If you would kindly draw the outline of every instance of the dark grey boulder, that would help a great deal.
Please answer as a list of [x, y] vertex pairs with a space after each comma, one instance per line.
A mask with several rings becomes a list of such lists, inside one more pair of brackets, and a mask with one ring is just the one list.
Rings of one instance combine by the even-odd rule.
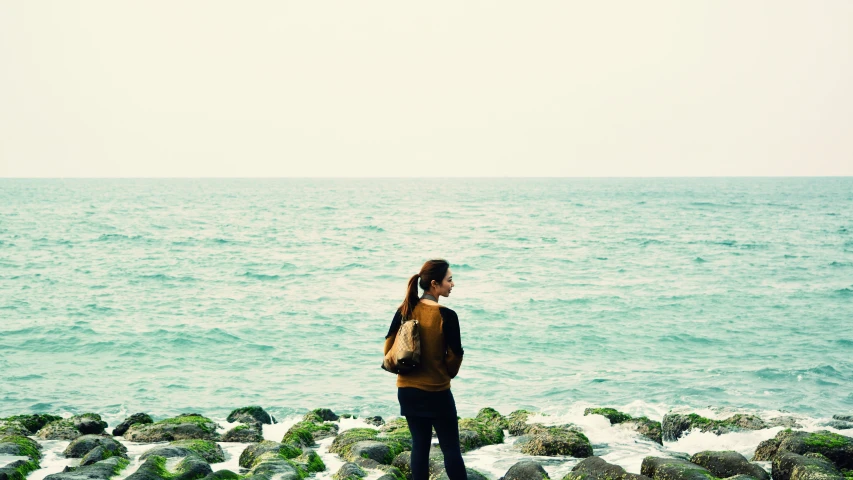
[[364, 421], [368, 424], [380, 427], [385, 424], [385, 423], [384, 419], [380, 416], [374, 416], [372, 417], [366, 417], [365, 416]]
[[831, 420], [827, 422], [826, 421], [825, 426], [833, 428], [839, 430], [844, 430], [853, 429], [853, 423], [845, 421], [839, 420]]
[[748, 430], [758, 430], [771, 427], [776, 425], [770, 425], [758, 416], [745, 414], [737, 414], [723, 420], [714, 420], [693, 413], [689, 414], [665, 414], [662, 423], [662, 439], [666, 441], [676, 441], [682, 434], [696, 428], [702, 432], [709, 432], [719, 435], [726, 433]]
[[338, 421], [340, 417], [331, 410], [327, 408], [319, 408], [313, 410], [304, 416], [303, 421], [319, 422], [334, 421]]
[[348, 462], [342, 465], [339, 469], [333, 476], [333, 480], [354, 480], [362, 478], [366, 476], [366, 472], [360, 467], [354, 463]]
[[122, 456], [126, 457], [127, 448], [119, 442], [108, 436], [90, 434], [79, 437], [71, 441], [63, 452], [66, 458], [81, 458], [95, 448], [100, 446], [113, 454], [108, 456]]
[[144, 413], [136, 413], [127, 418], [114, 428], [112, 432], [113, 436], [120, 436], [124, 435], [131, 425], [138, 424], [148, 424], [153, 423], [152, 418], [148, 414]]
[[225, 442], [232, 442], [247, 443], [260, 442], [264, 440], [260, 426], [260, 424], [247, 425], [239, 425], [229, 430], [221, 437], [220, 441]]
[[500, 480], [540, 480], [549, 479], [549, 476], [540, 463], [534, 461], [527, 460], [518, 462], [512, 466], [508, 470]]
[[295, 445], [265, 440], [259, 443], [252, 444], [246, 447], [241, 454], [238, 463], [240, 467], [250, 469], [254, 466], [263, 455], [270, 453], [288, 459], [295, 458], [303, 453], [302, 449]]
[[386, 463], [386, 457], [390, 456], [391, 450], [389, 446], [381, 442], [372, 440], [367, 440], [363, 441], [357, 442], [351, 446], [348, 459], [351, 461], [357, 458], [365, 458], [373, 460], [379, 463]]
[[249, 406], [233, 410], [228, 416], [226, 420], [230, 423], [238, 422], [248, 424], [252, 424], [256, 423], [263, 424], [272, 424], [272, 418], [261, 406]]
[[782, 452], [790, 452], [802, 455], [809, 453], [820, 453], [831, 461], [840, 469], [853, 469], [853, 438], [845, 436], [824, 430], [813, 432], [797, 431], [788, 429], [778, 432], [774, 438], [763, 441], [757, 447], [753, 460], [760, 461], [770, 461], [778, 454]]
[[682, 459], [657, 457], [645, 457], [641, 465], [641, 474], [656, 480], [708, 480], [713, 476], [707, 469], [703, 467]]
[[571, 456], [579, 458], [585, 458], [593, 455], [593, 449], [587, 437], [573, 426], [545, 426], [538, 424], [532, 424], [527, 427], [525, 435], [515, 443], [520, 446], [521, 452], [529, 455], [544, 456]]
[[158, 445], [142, 453], [138, 459], [143, 460], [155, 455], [165, 458], [170, 458], [196, 456], [200, 457], [209, 463], [219, 463], [225, 460], [224, 452], [221, 446], [215, 442], [203, 440], [178, 440], [165, 445]]
[[626, 472], [621, 466], [610, 464], [597, 456], [593, 456], [584, 459], [574, 466], [571, 472], [564, 476], [562, 480], [651, 480], [647, 476], [636, 474]]
[[128, 480], [194, 480], [205, 477], [213, 472], [210, 466], [204, 459], [196, 455], [191, 455], [182, 459], [177, 465], [174, 472], [169, 472], [166, 468], [166, 458], [154, 455], [148, 457], [142, 465], [140, 465], [136, 472], [127, 477]]
[[278, 480], [301, 480], [299, 473], [295, 467], [288, 461], [275, 452], [267, 452], [257, 458], [253, 467], [249, 470], [248, 475], [257, 476], [275, 477]]
[[101, 434], [108, 425], [101, 419], [100, 415], [92, 413], [77, 415], [66, 419], [56, 420], [48, 423], [37, 432], [36, 436], [43, 439], [54, 440], [73, 440], [83, 435], [90, 434]]
[[842, 480], [844, 476], [831, 461], [819, 454], [815, 453], [808, 453], [805, 455], [801, 455], [787, 451], [782, 451], [775, 456], [772, 463], [772, 474], [773, 480]]
[[67, 467], [61, 472], [45, 476], [45, 480], [106, 480], [117, 474], [128, 465], [128, 460], [118, 457], [112, 457], [107, 459], [90, 465], [74, 467]]
[[123, 458], [128, 458], [126, 454], [122, 453], [117, 455], [115, 451], [99, 445], [88, 452], [83, 456], [80, 462], [81, 466], [91, 465], [106, 459], [116, 456]]
[[210, 473], [202, 480], [240, 480], [242, 476], [230, 470], [224, 469]]
[[[48, 414], [29, 414], [25, 415], [18, 415], [10, 417], [4, 419], [0, 419], [0, 430], [2, 430], [2, 425], [4, 422], [13, 423], [18, 423], [26, 428], [29, 432], [29, 434], [35, 434], [40, 429], [50, 422], [63, 419], [62, 417]], [[0, 432], [0, 436], [4, 436], [2, 432]]]
[[770, 475], [760, 466], [749, 462], [744, 456], [735, 451], [705, 451], [694, 454], [691, 458], [691, 462], [701, 466], [708, 470], [715, 476], [721, 478], [731, 477], [737, 475], [746, 475], [754, 478], [758, 480], [770, 480]]
[[210, 419], [197, 414], [183, 414], [175, 417], [166, 419], [150, 424], [137, 424], [131, 425], [124, 435], [125, 439], [136, 442], [147, 443], [188, 439], [198, 439], [215, 441], [219, 439], [219, 435], [216, 431], [218, 425]]
[[849, 422], [853, 422], [853, 415], [833, 415], [832, 419]]

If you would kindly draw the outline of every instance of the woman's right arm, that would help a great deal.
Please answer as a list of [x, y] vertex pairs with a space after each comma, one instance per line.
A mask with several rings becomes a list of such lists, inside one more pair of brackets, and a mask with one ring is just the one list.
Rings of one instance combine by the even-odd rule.
[[386, 335], [385, 339], [383, 355], [388, 353], [393, 345], [396, 338], [396, 335], [400, 327], [402, 322], [402, 318], [400, 310], [398, 309], [393, 318], [387, 335]]

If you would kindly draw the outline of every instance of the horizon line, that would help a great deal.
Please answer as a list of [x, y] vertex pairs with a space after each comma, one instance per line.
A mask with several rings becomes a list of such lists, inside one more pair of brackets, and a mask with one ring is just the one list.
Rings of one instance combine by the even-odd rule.
[[853, 175], [699, 175], [697, 176], [267, 176], [201, 176], [197, 177], [187, 176], [115, 176], [93, 177], [38, 177], [16, 176], [6, 177], [0, 176], [0, 180], [274, 180], [297, 179], [312, 179], [316, 180], [329, 179], [475, 179], [612, 179], [657, 179], [720, 178], [853, 178]]

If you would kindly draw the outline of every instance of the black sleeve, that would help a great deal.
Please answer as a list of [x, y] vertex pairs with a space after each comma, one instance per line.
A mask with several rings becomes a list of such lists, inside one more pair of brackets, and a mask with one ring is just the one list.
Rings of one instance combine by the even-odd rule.
[[464, 353], [461, 342], [461, 338], [460, 327], [457, 314], [451, 309], [443, 307], [440, 310], [443, 320], [443, 330], [446, 342], [449, 348], [457, 355], [461, 357]]
[[389, 329], [388, 333], [385, 338], [387, 339], [393, 335], [398, 331], [400, 327], [402, 322], [402, 318], [400, 310], [398, 309], [394, 316]]

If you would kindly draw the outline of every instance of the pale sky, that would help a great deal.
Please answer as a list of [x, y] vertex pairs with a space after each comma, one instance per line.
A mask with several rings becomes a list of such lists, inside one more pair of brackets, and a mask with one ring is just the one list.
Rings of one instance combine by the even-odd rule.
[[846, 0], [529, 1], [236, 1], [0, 0], [0, 177], [121, 177], [676, 176], [798, 176], [853, 175], [853, 2]]

